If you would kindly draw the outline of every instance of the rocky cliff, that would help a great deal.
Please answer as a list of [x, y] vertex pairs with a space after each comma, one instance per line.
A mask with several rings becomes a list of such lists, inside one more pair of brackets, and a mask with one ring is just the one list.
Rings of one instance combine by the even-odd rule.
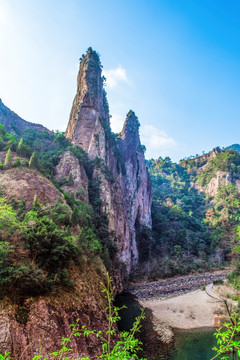
[[96, 329], [103, 332], [107, 331], [107, 318], [105, 310], [106, 305], [105, 300], [101, 294], [100, 281], [103, 280], [99, 276], [94, 267], [92, 267], [82, 274], [75, 273], [74, 277], [76, 284], [74, 291], [68, 293], [63, 290], [48, 297], [44, 297], [23, 299], [21, 303], [17, 303], [11, 302], [6, 298], [0, 301], [0, 353], [9, 352], [14, 359], [24, 359], [29, 360], [33, 359], [35, 355], [40, 355], [45, 358], [49, 358], [49, 354], [60, 349], [61, 345], [62, 337], [67, 337], [71, 339], [71, 343], [66, 345], [73, 350], [67, 354], [70, 359], [82, 358], [87, 356], [92, 359], [101, 351], [101, 343], [96, 337], [92, 336], [87, 338], [83, 336], [75, 337], [71, 335], [71, 324], [77, 324], [81, 328], [84, 324], [89, 329]]
[[221, 149], [220, 147], [215, 148], [210, 152], [195, 158], [191, 158], [184, 160], [179, 164], [185, 168], [186, 168], [191, 177], [192, 181], [192, 186], [201, 191], [205, 193], [212, 198], [216, 196], [219, 190], [223, 185], [227, 185], [231, 183], [236, 186], [236, 187], [239, 192], [239, 163], [238, 154], [233, 145], [225, 149]]
[[109, 230], [113, 233], [112, 240], [118, 247], [118, 258], [125, 266], [128, 274], [138, 262], [138, 240], [136, 236], [136, 226], [140, 227], [144, 226], [151, 227], [151, 182], [145, 162], [144, 153], [139, 136], [139, 122], [133, 111], [129, 112], [120, 135], [116, 138], [110, 129], [108, 104], [103, 86], [103, 80], [101, 74], [101, 65], [98, 54], [90, 48], [80, 63], [80, 68], [77, 80], [77, 93], [74, 100], [66, 133], [66, 137], [70, 139], [74, 145], [79, 145], [87, 152], [90, 159], [98, 157], [102, 160], [94, 168], [92, 177], [100, 181], [99, 187], [100, 197], [102, 201], [101, 210], [108, 214], [109, 222]]

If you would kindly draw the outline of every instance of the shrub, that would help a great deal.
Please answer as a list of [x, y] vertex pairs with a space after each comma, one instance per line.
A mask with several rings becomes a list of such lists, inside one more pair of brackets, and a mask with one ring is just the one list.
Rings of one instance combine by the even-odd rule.
[[30, 158], [29, 157], [31, 156], [32, 152], [31, 148], [27, 145], [23, 143], [23, 139], [21, 137], [19, 144], [18, 142], [17, 150], [16, 150], [18, 154], [24, 157]]
[[218, 345], [213, 348], [217, 353], [211, 360], [222, 357], [220, 358], [224, 360], [230, 359], [236, 357], [232, 354], [237, 354], [236, 360], [240, 355], [240, 343], [239, 339], [240, 331], [240, 319], [237, 314], [232, 315], [234, 316], [230, 316], [230, 322], [228, 322], [224, 323], [221, 327], [217, 329], [217, 331], [215, 335], [217, 339], [217, 344]]
[[21, 166], [21, 162], [19, 157], [17, 157], [17, 158], [13, 165], [15, 166], [13, 167], [17, 167]]
[[88, 256], [95, 255], [99, 254], [101, 252], [102, 248], [102, 247], [92, 229], [87, 227], [84, 227], [80, 232], [78, 236], [78, 245], [81, 252], [88, 255]]

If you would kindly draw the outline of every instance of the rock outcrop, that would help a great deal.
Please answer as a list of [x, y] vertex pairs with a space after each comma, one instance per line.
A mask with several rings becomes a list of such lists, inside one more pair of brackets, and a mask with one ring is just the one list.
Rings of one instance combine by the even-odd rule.
[[60, 197], [64, 203], [65, 201], [63, 195], [57, 190], [50, 180], [49, 180], [36, 170], [29, 169], [25, 167], [20, 167], [16, 168], [12, 168], [8, 170], [4, 170], [0, 172], [0, 177], [1, 191], [3, 195], [8, 199], [16, 200], [23, 200], [25, 203], [27, 211], [31, 209], [35, 195], [37, 195], [38, 201], [43, 204], [54, 204]]
[[68, 354], [70, 359], [86, 357], [93, 359], [101, 350], [101, 342], [95, 336], [83, 337], [85, 336], [76, 337], [72, 336], [70, 325], [75, 323], [80, 328], [84, 325], [91, 330], [97, 329], [105, 334], [108, 328], [107, 314], [105, 310], [106, 302], [99, 286], [101, 279], [93, 267], [89, 273], [84, 273], [85, 283], [81, 278], [77, 272], [74, 276], [77, 285], [71, 293], [64, 292], [64, 289], [60, 292], [47, 297], [31, 298], [25, 299], [20, 303], [14, 304], [6, 299], [0, 301], [0, 353], [9, 352], [14, 359], [25, 359], [30, 360], [36, 355], [41, 355], [45, 358], [49, 358], [49, 354], [60, 349], [62, 337], [67, 337], [71, 339], [71, 343], [65, 344], [73, 350]]
[[69, 193], [73, 193], [78, 199], [88, 201], [88, 178], [83, 165], [79, 163], [78, 159], [71, 153], [72, 152], [68, 150], [60, 155], [60, 160], [56, 168], [56, 173], [55, 178], [60, 181], [60, 180], [65, 179], [67, 183], [63, 187], [65, 191]]
[[212, 178], [206, 187], [205, 192], [212, 197], [216, 196], [217, 193], [219, 188], [223, 185], [227, 185], [232, 182], [232, 177], [230, 173], [228, 172], [221, 171], [217, 171], [216, 173], [216, 177]]
[[145, 162], [144, 151], [139, 138], [139, 122], [133, 111], [129, 111], [121, 134], [117, 137], [112, 133], [110, 128], [108, 104], [103, 86], [103, 80], [101, 74], [101, 66], [98, 54], [90, 48], [81, 61], [77, 82], [77, 93], [74, 100], [66, 133], [66, 137], [70, 139], [74, 145], [79, 145], [87, 152], [90, 159], [98, 157], [101, 159], [93, 170], [93, 177], [100, 181], [99, 187], [100, 197], [102, 201], [101, 209], [108, 214], [109, 222], [109, 230], [113, 233], [112, 240], [118, 247], [118, 258], [125, 266], [128, 274], [138, 262], [138, 242], [136, 230], [144, 226], [151, 227], [151, 182]]

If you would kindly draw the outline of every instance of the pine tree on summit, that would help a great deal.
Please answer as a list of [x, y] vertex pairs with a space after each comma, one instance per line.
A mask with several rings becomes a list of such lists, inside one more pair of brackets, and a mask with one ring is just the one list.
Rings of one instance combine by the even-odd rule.
[[13, 166], [12, 165], [12, 153], [10, 148], [9, 148], [5, 158], [5, 163], [3, 164], [7, 167]]

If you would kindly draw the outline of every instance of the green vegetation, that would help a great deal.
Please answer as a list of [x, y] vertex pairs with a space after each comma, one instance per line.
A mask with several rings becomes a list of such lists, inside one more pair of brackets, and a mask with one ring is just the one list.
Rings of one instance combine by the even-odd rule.
[[[12, 206], [6, 199], [1, 198], [0, 232], [1, 248], [0, 272], [1, 276], [0, 284], [1, 296], [13, 294], [16, 298], [44, 294], [61, 287], [74, 287], [69, 268], [73, 264], [81, 269], [84, 264], [92, 262], [96, 258], [101, 258], [109, 271], [111, 271], [111, 262], [115, 257], [116, 249], [111, 240], [113, 236], [108, 232], [108, 219], [106, 214], [102, 213], [99, 186], [99, 182], [92, 177], [94, 167], [99, 166], [107, 179], [112, 181], [111, 171], [97, 158], [93, 161], [89, 161], [85, 152], [79, 146], [72, 146], [62, 133], [54, 133], [27, 128], [19, 142], [1, 126], [0, 130], [2, 135], [0, 142], [0, 148], [8, 147], [5, 163], [1, 168], [8, 168], [14, 166], [25, 166], [18, 155], [15, 162], [12, 161], [12, 149], [22, 157], [26, 158], [25, 163], [31, 168], [36, 168], [46, 176], [50, 177], [55, 185], [63, 194], [68, 206], [60, 198], [54, 206], [42, 206], [35, 197], [31, 211], [26, 211], [24, 202], [12, 200]], [[79, 189], [75, 197], [72, 193], [66, 192], [60, 187], [64, 185], [73, 186], [74, 182], [72, 174], [58, 183], [53, 177], [55, 168], [60, 159], [60, 155], [66, 150], [70, 150], [72, 153], [85, 168], [89, 177], [89, 191], [90, 205], [86, 204], [83, 189]], [[29, 163], [26, 157], [30, 156]]]
[[170, 157], [165, 159], [151, 160], [147, 161], [152, 183], [153, 204], [152, 209], [152, 217], [153, 221], [152, 236], [148, 235], [148, 241], [145, 234], [146, 243], [150, 244], [151, 248], [148, 252], [148, 259], [151, 253], [152, 270], [150, 274], [152, 278], [157, 278], [160, 276], [169, 276], [186, 273], [192, 270], [202, 270], [214, 265], [211, 260], [211, 256], [214, 249], [211, 249], [211, 233], [205, 221], [205, 214], [208, 206], [204, 194], [199, 194], [197, 190], [191, 186], [191, 179], [186, 169], [181, 166], [171, 162]]
[[20, 155], [24, 157], [30, 158], [29, 157], [31, 156], [32, 152], [31, 148], [27, 145], [23, 143], [23, 139], [21, 138], [18, 144], [16, 152]]
[[35, 152], [33, 152], [29, 161], [29, 168], [36, 169], [38, 168], [38, 160]]
[[208, 154], [196, 158], [184, 160], [179, 164], [172, 163], [170, 157], [147, 161], [153, 188], [153, 205], [152, 209], [153, 231], [150, 249], [147, 254], [154, 254], [155, 259], [152, 263], [152, 277], [159, 277], [160, 273], [169, 276], [179, 273], [183, 274], [192, 270], [201, 270], [220, 265], [232, 258], [232, 250], [237, 242], [237, 228], [240, 217], [240, 195], [234, 183], [229, 183], [223, 180], [214, 199], [195, 189], [194, 183], [205, 187], [218, 171], [229, 172], [232, 179], [239, 179], [240, 173], [240, 155], [234, 150], [222, 150], [218, 148], [214, 150], [214, 155], [210, 158]]
[[217, 353], [211, 360], [217, 359], [218, 358], [222, 360], [226, 360], [236, 358], [236, 359], [240, 357], [240, 343], [239, 339], [240, 333], [240, 319], [237, 314], [232, 315], [234, 316], [230, 316], [230, 322], [228, 322], [224, 323], [221, 327], [217, 329], [217, 331], [215, 335], [217, 339], [217, 346], [213, 348]]
[[[240, 179], [240, 154], [236, 150], [232, 149], [226, 149], [222, 150], [219, 148], [213, 149], [216, 155], [209, 162], [207, 156], [208, 155], [192, 159], [183, 160], [182, 165], [187, 169], [191, 176], [191, 179], [197, 182], [200, 186], [204, 186], [208, 184], [212, 178], [216, 177], [216, 171], [230, 172], [231, 176], [237, 179]], [[203, 172], [201, 169], [202, 165], [206, 165]]]
[[225, 257], [231, 256], [231, 252], [233, 247], [236, 242], [237, 234], [236, 230], [239, 223], [240, 213], [240, 195], [236, 188], [236, 186], [231, 183], [226, 185], [224, 183], [219, 187], [218, 192], [211, 204], [209, 215], [206, 221], [210, 228], [212, 232], [212, 238], [211, 247], [214, 248], [215, 247], [222, 248], [225, 255]]
[[[96, 357], [96, 359], [120, 360], [135, 359], [139, 359], [137, 354], [138, 351], [141, 350], [141, 342], [135, 337], [136, 333], [140, 331], [141, 324], [140, 323], [143, 318], [144, 320], [144, 314], [143, 309], [140, 316], [136, 318], [132, 328], [129, 332], [125, 331], [119, 334], [119, 340], [113, 342], [113, 339], [116, 335], [116, 324], [120, 319], [119, 312], [120, 308], [114, 306], [113, 303], [114, 299], [113, 296], [115, 288], [111, 286], [111, 280], [107, 274], [107, 284], [105, 287], [103, 284], [103, 291], [105, 295], [107, 302], [107, 306], [104, 310], [107, 312], [108, 326], [105, 332], [93, 330], [88, 330], [85, 325], [81, 328], [75, 325], [72, 326], [73, 330], [73, 336], [81, 336], [82, 333], [84, 337], [89, 337], [89, 335], [94, 335], [99, 341], [101, 345], [102, 349], [102, 354]], [[80, 360], [91, 360], [88, 357]], [[147, 360], [145, 359], [140, 359], [141, 360]]]
[[[240, 290], [240, 262], [239, 258], [240, 250], [240, 225], [238, 225], [235, 229], [236, 237], [236, 241], [234, 242], [234, 246], [232, 250], [232, 255], [234, 266], [234, 270], [228, 275], [228, 279], [229, 281], [233, 286], [235, 288], [238, 290]], [[240, 300], [240, 299], [234, 299], [236, 300]]]
[[[95, 214], [94, 209], [83, 202], [73, 199], [73, 211], [59, 199], [54, 206], [44, 206], [37, 201], [35, 196], [31, 210], [26, 212], [25, 205], [21, 202], [13, 202], [14, 208], [4, 198], [0, 198], [0, 244], [1, 248], [0, 267], [0, 290], [1, 296], [9, 295], [19, 297], [35, 296], [55, 290], [59, 286], [70, 287], [74, 286], [69, 272], [69, 268], [73, 263], [80, 268], [86, 263], [90, 263], [101, 257], [111, 271], [111, 259], [115, 254], [115, 249], [110, 241], [107, 226], [107, 217], [102, 214]], [[73, 231], [77, 225], [81, 225], [81, 230]]]
[[[65, 150], [70, 150], [74, 156], [76, 156], [80, 163], [86, 165], [87, 159], [87, 155], [84, 150], [77, 146], [72, 146], [69, 140], [65, 138], [64, 133], [55, 133], [44, 130], [33, 129], [31, 128], [26, 128], [21, 138], [16, 135], [12, 135], [5, 130], [4, 126], [0, 124], [0, 151], [5, 150], [16, 152], [21, 157], [25, 158], [25, 164], [17, 162], [14, 166], [29, 165], [30, 168], [37, 168], [43, 175], [53, 179], [56, 166], [60, 160], [60, 156]], [[6, 168], [11, 166], [14, 164], [6, 165], [5, 163]]]
[[5, 160], [5, 164], [4, 162], [5, 167], [9, 168], [10, 167], [12, 166], [12, 153], [10, 148], [9, 148], [6, 155]]
[[10, 148], [15, 151], [17, 149], [17, 145], [18, 143], [14, 136], [6, 131], [4, 126], [1, 123], [0, 125], [0, 151], [6, 150]]
[[35, 199], [32, 210], [25, 213], [24, 217], [11, 207], [4, 198], [0, 198], [0, 208], [1, 212], [0, 219], [0, 245], [1, 249], [0, 266], [0, 290], [1, 296], [10, 295], [12, 299], [42, 294], [53, 290], [58, 286], [72, 286], [73, 284], [70, 279], [68, 269], [70, 264], [74, 263], [78, 264], [79, 260], [78, 255], [79, 251], [76, 240], [69, 233], [67, 227], [60, 229], [54, 221], [46, 215], [49, 209], [43, 207]]

